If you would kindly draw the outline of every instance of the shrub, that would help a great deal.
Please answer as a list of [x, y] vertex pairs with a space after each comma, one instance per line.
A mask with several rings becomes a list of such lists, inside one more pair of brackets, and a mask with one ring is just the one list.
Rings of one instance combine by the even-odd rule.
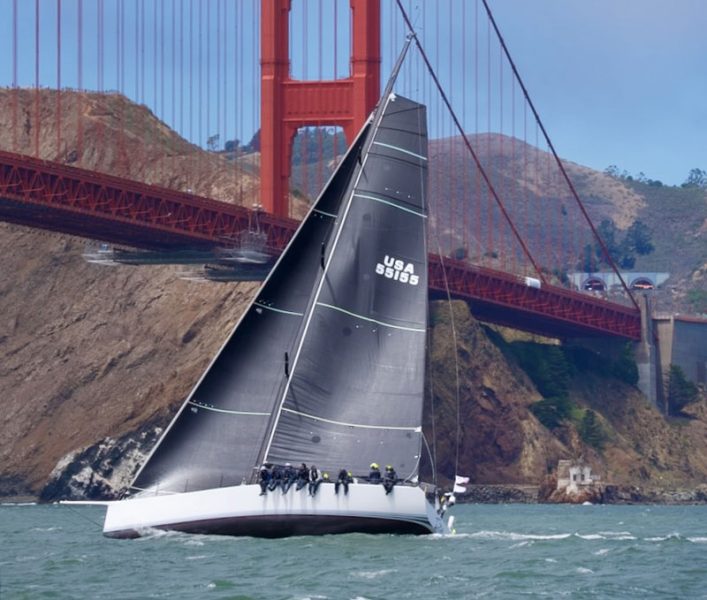
[[630, 385], [637, 386], [639, 379], [639, 374], [637, 365], [634, 357], [632, 345], [628, 342], [624, 347], [622, 354], [618, 360], [612, 363], [611, 370], [612, 375], [618, 379]]
[[595, 412], [591, 409], [587, 409], [579, 425], [578, 430], [580, 436], [584, 442], [598, 450], [602, 450], [607, 437], [606, 433]]
[[543, 425], [549, 429], [553, 429], [561, 425], [562, 421], [570, 419], [572, 412], [573, 404], [567, 395], [562, 395], [543, 399], [531, 405], [530, 410]]
[[666, 393], [669, 414], [676, 416], [681, 414], [683, 409], [690, 404], [696, 402], [699, 398], [699, 391], [697, 387], [694, 383], [687, 379], [682, 369], [677, 365], [671, 364], [668, 370], [666, 385]]

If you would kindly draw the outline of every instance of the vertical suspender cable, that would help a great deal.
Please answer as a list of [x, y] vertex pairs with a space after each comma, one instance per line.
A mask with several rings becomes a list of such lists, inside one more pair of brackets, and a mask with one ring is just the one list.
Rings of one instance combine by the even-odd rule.
[[13, 0], [12, 17], [12, 85], [13, 89], [12, 96], [12, 148], [13, 152], [18, 152], [18, 108], [19, 100], [18, 77], [18, 11], [17, 0]]
[[[511, 162], [511, 189], [515, 199], [517, 195], [513, 187], [517, 187], [518, 178], [517, 174], [515, 150], [516, 152], [516, 136], [515, 91], [515, 81], [511, 77]], [[509, 249], [511, 253], [511, 268], [513, 272], [516, 272], [516, 258], [515, 245], [511, 239], [511, 245]], [[518, 205], [517, 200], [514, 204]]]
[[[324, 161], [322, 124], [320, 122], [317, 126], [318, 155], [317, 157], [317, 173], [316, 192], [313, 196], [313, 198], [317, 197], [323, 186], [323, 165]], [[322, 82], [323, 78], [323, 7], [322, 0], [319, 0], [318, 5], [318, 64], [318, 80]]]
[[39, 159], [40, 122], [40, 96], [39, 73], [39, 62], [40, 40], [39, 21], [40, 17], [39, 0], [35, 0], [35, 78], [34, 119], [34, 128], [35, 134], [34, 145], [35, 157]]
[[[499, 120], [498, 143], [498, 151], [499, 155], [497, 171], [498, 184], [501, 197], [507, 197], [507, 193], [504, 175], [501, 168], [503, 164], [504, 154], [504, 100], [503, 77], [503, 55], [499, 51]], [[499, 264], [503, 270], [507, 270], [506, 260], [505, 233], [506, 228], [500, 223], [498, 235], [498, 244]]]
[[[255, 97], [252, 103], [252, 123], [259, 123], [260, 95], [260, 87], [257, 83], [257, 70], [254, 69], [252, 76], [254, 80], [253, 83], [253, 88], [255, 91]], [[254, 32], [261, 32], [260, 19], [260, 12], [255, 8], [255, 23]], [[253, 35], [253, 46], [252, 44], [253, 57], [258, 56], [258, 40], [256, 35]], [[260, 196], [260, 180], [259, 177], [256, 181], [255, 197], [251, 200], [259, 200]], [[255, 61], [253, 61], [252, 65], [255, 65]]]
[[179, 133], [182, 138], [186, 137], [184, 127], [184, 101], [185, 97], [184, 84], [184, 63], [185, 43], [184, 20], [184, 0], [179, 0], [179, 61], [177, 71], [179, 75], [178, 84], [178, 97], [179, 101], [178, 112], [178, 129]]
[[[195, 112], [194, 99], [194, 54], [193, 50], [194, 34], [194, 7], [193, 0], [189, 0], [189, 64], [188, 107], [189, 139], [193, 149], [194, 139], [194, 116]], [[193, 192], [195, 188], [195, 158], [192, 154], [189, 161], [189, 174], [188, 189]]]
[[78, 75], [76, 100], [77, 108], [77, 153], [80, 165], [83, 161], [83, 112], [82, 108], [83, 100], [83, 0], [78, 0], [77, 15], [77, 53]]
[[116, 9], [117, 15], [117, 25], [118, 31], [117, 40], [118, 52], [117, 50], [118, 72], [118, 93], [120, 129], [119, 138], [119, 148], [120, 164], [123, 176], [130, 176], [130, 165], [126, 149], [125, 132], [125, 128], [126, 110], [124, 77], [125, 73], [124, 67], [125, 57], [124, 48], [125, 44], [124, 29], [125, 25], [124, 20], [124, 6], [123, 2], [119, 2]]
[[[491, 111], [492, 101], [491, 92], [492, 88], [491, 81], [491, 46], [490, 25], [488, 25], [487, 38], [487, 110], [487, 122], [486, 145], [487, 151], [486, 155], [487, 165], [491, 166], [491, 158], [492, 154], [491, 141], [491, 133], [492, 129], [491, 118]], [[493, 207], [490, 194], [487, 193], [487, 208], [488, 216], [486, 225], [487, 229], [487, 248], [488, 252], [493, 252], [494, 234], [495, 221], [493, 211]]]
[[[153, 24], [152, 47], [152, 74], [153, 96], [153, 111], [155, 115], [159, 115], [158, 86], [158, 62], [157, 58], [158, 46], [158, 0], [153, 0]], [[162, 182], [162, 166], [159, 158], [158, 141], [158, 133], [156, 128], [151, 128], [151, 157], [157, 167], [155, 175], [158, 182]]]
[[[450, 128], [448, 137], [449, 155], [450, 159], [448, 183], [448, 196], [452, 204], [451, 221], [449, 224], [450, 236], [450, 242], [449, 249], [452, 256], [456, 245], [456, 235], [457, 225], [459, 221], [458, 207], [459, 201], [459, 193], [457, 188], [454, 184], [455, 180], [455, 146], [453, 138], [453, 129], [450, 123]], [[453, 18], [448, 20], [449, 25], [448, 34], [449, 39], [448, 46], [448, 65], [453, 64], [453, 43], [454, 37]], [[454, 79], [450, 74], [449, 81], [450, 91], [450, 95], [454, 96]], [[447, 14], [452, 14], [450, 10]], [[449, 0], [450, 6], [451, 7], [451, 0]]]
[[56, 77], [57, 81], [56, 98], [56, 116], [55, 120], [56, 134], [56, 150], [55, 155], [57, 160], [61, 160], [62, 155], [61, 148], [61, 139], [62, 135], [61, 128], [61, 111], [62, 107], [61, 100], [61, 11], [61, 0], [57, 0], [56, 5], [57, 14], [56, 29]]
[[[468, 170], [464, 168], [462, 162], [463, 186], [463, 193], [462, 197], [463, 207], [463, 234], [462, 243], [464, 250], [464, 259], [468, 255], [469, 243], [469, 211], [470, 205], [468, 191]], [[467, 114], [467, 84], [466, 80], [467, 72], [467, 49], [466, 36], [462, 34], [461, 36], [462, 72], [462, 123], [465, 135], [468, 129]], [[466, 32], [467, 22], [467, 3], [462, 0], [462, 31]]]
[[[475, 7], [474, 26], [475, 30], [474, 37], [475, 49], [474, 96], [475, 141], [479, 145], [479, 31], [478, 4], [479, 0], [475, 0]], [[482, 202], [481, 177], [478, 169], [474, 171], [474, 177], [476, 193], [475, 198], [475, 224], [476, 228], [474, 236], [478, 246], [481, 250], [482, 228]], [[483, 260], [483, 256], [479, 256], [479, 263]]]
[[[176, 34], [176, 11], [175, 0], [172, 0], [170, 9], [171, 13], [171, 67], [170, 71], [171, 95], [171, 130], [178, 130], [176, 112]], [[176, 150], [176, 135], [170, 143], [169, 151], [172, 159], [172, 176], [176, 177], [178, 173], [178, 158]]]
[[197, 146], [198, 150], [197, 171], [197, 179], [198, 193], [203, 195], [204, 191], [202, 188], [203, 178], [203, 172], [202, 174], [203, 165], [202, 161], [203, 157], [203, 151], [202, 147], [203, 143], [203, 92], [202, 69], [203, 65], [203, 21], [202, 17], [203, 13], [203, 5], [199, 1], [198, 30], [198, 39], [197, 41], [198, 47], [198, 106], [196, 111], [197, 117], [197, 135], [198, 139]]
[[[245, 145], [246, 141], [243, 134], [243, 118], [242, 95], [243, 83], [241, 79], [242, 75], [239, 76], [239, 62], [240, 54], [238, 50], [240, 42], [242, 44], [239, 25], [239, 7], [236, 3], [234, 6], [234, 21], [233, 25], [234, 37], [233, 73], [234, 89], [234, 99], [233, 103], [234, 117], [234, 124], [236, 133], [235, 138], [241, 140], [241, 144]], [[238, 167], [241, 151], [237, 150], [238, 154], [234, 163], [234, 179], [235, 185], [234, 192], [238, 190], [238, 204], [242, 205], [243, 178], [242, 173], [239, 179]]]
[[[237, 130], [243, 139], [244, 127], [244, 118], [245, 114], [244, 93], [245, 84], [243, 68], [243, 58], [244, 50], [242, 30], [243, 13], [238, 11], [238, 6], [236, 6], [235, 19], [236, 42], [234, 46], [235, 55], [234, 60], [234, 80], [236, 84], [237, 100], [236, 105], [238, 125]], [[241, 173], [238, 189], [239, 204], [243, 206], [244, 202], [243, 192], [244, 190], [244, 178]], [[251, 152], [256, 151], [252, 147]]]

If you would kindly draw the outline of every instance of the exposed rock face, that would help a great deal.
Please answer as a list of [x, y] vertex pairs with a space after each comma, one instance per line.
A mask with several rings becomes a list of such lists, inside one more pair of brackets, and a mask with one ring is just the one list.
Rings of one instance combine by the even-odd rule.
[[70, 452], [57, 463], [40, 495], [41, 501], [54, 501], [62, 499], [116, 499], [127, 489], [163, 430], [152, 421], [147, 421], [138, 431], [127, 434], [119, 439], [106, 438], [89, 447]]
[[541, 398], [524, 373], [514, 364], [509, 363], [488, 337], [483, 327], [471, 317], [468, 306], [461, 302], [435, 302], [431, 307], [429, 351], [429, 380], [432, 399], [427, 406], [425, 428], [430, 444], [435, 445], [440, 478], [452, 479], [455, 473], [457, 426], [457, 374], [454, 347], [456, 337], [459, 385], [458, 403], [460, 419], [458, 473], [471, 477], [473, 483], [518, 483], [537, 482], [548, 472], [548, 466], [571, 454], [570, 450], [541, 425], [528, 409], [530, 405]]

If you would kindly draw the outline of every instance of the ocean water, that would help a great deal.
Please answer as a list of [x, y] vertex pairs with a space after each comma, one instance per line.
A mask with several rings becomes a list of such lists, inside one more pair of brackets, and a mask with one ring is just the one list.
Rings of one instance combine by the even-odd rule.
[[147, 599], [151, 598], [276, 599], [290, 600], [431, 598], [437, 600], [451, 598], [707, 598], [707, 506], [561, 506], [539, 505], [468, 505], [455, 507], [456, 536], [399, 536], [345, 535], [268, 540], [162, 533], [136, 540], [110, 540], [100, 534], [103, 510], [97, 507], [0, 505], [0, 599]]

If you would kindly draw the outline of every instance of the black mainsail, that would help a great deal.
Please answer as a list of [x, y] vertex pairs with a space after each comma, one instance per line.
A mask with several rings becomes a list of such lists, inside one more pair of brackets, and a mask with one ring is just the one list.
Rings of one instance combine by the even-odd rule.
[[425, 242], [427, 145], [425, 106], [392, 94], [385, 95], [374, 119], [364, 127], [254, 300], [173, 421], [133, 483], [135, 491], [182, 492], [230, 486], [251, 481], [260, 462], [314, 463], [329, 472], [344, 467], [363, 475], [372, 461], [393, 464], [401, 477], [416, 478], [420, 456], [427, 310], [427, 250]]
[[372, 132], [361, 170], [356, 175], [332, 241], [326, 263], [310, 305], [288, 383], [266, 453], [266, 459], [276, 463], [310, 461], [327, 470], [349, 469], [358, 474], [366, 473], [371, 461], [394, 465], [399, 475], [413, 479], [417, 474], [421, 445], [421, 420], [423, 399], [425, 336], [427, 321], [427, 252], [425, 239], [427, 146], [425, 107], [392, 93], [386, 98], [379, 124]]

